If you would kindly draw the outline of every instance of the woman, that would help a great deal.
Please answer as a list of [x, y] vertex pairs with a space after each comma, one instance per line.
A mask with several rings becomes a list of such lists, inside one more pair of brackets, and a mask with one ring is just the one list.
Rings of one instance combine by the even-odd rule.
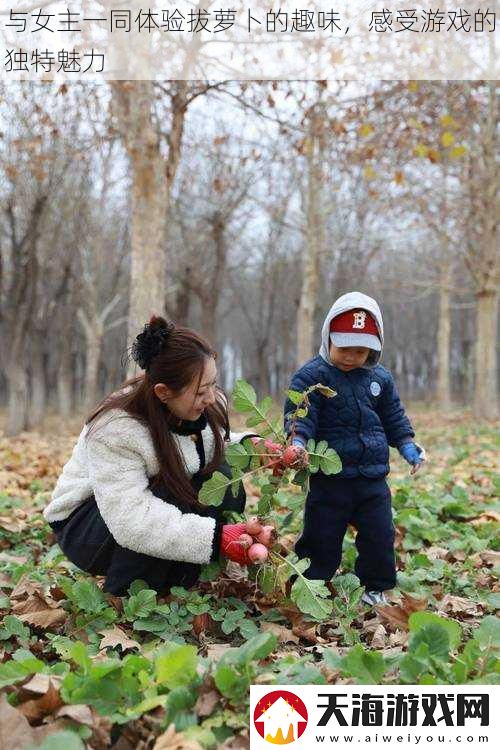
[[242, 513], [246, 503], [244, 490], [235, 498], [228, 492], [221, 507], [201, 505], [196, 497], [202, 484], [216, 470], [229, 472], [223, 462], [224, 442], [241, 441], [247, 434], [230, 434], [226, 398], [217, 386], [216, 353], [204, 339], [189, 329], [153, 316], [132, 346], [132, 356], [145, 372], [108, 396], [88, 418], [69, 461], [64, 467], [44, 514], [65, 554], [78, 567], [92, 574], [106, 576], [104, 591], [123, 596], [134, 579], [143, 579], [155, 590], [164, 593], [173, 585], [189, 587], [198, 580], [201, 566], [219, 558], [220, 554], [241, 561], [241, 548], [236, 549], [230, 541], [238, 536], [238, 524], [224, 524], [222, 513], [227, 509]]

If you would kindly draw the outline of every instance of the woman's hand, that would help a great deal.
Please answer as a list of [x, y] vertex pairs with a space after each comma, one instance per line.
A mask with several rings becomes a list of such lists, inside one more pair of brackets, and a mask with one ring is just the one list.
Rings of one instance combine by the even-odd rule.
[[248, 523], [225, 524], [222, 528], [220, 548], [221, 554], [229, 559], [242, 565], [247, 565], [253, 563], [262, 563], [266, 561], [268, 556], [267, 550], [274, 542], [276, 538], [276, 532], [273, 526], [263, 526], [256, 517], [249, 519]]

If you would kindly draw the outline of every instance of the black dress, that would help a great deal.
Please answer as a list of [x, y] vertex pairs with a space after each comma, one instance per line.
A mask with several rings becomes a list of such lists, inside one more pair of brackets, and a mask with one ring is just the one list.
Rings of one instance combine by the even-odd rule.
[[[153, 589], [164, 594], [173, 586], [191, 587], [198, 581], [202, 565], [168, 560], [136, 552], [119, 545], [111, 534], [100, 513], [93, 495], [61, 521], [49, 522], [63, 553], [78, 567], [89, 574], [106, 576], [103, 590], [112, 594], [124, 596], [133, 580], [142, 579]], [[247, 497], [242, 485], [236, 499], [229, 488], [220, 506], [210, 506], [196, 511], [186, 503], [175, 499], [165, 484], [156, 483], [149, 487], [154, 495], [175, 506], [184, 513], [194, 513], [215, 518], [216, 525], [210, 560], [218, 560], [221, 529], [224, 522], [223, 512], [229, 510], [243, 513]], [[200, 470], [191, 480], [196, 492], [209, 477], [199, 475], [206, 463], [201, 432], [207, 425], [206, 417], [202, 417], [194, 422], [182, 421], [172, 431], [179, 434], [192, 436], [200, 459]], [[216, 469], [229, 476], [230, 470], [228, 464], [224, 463]]]

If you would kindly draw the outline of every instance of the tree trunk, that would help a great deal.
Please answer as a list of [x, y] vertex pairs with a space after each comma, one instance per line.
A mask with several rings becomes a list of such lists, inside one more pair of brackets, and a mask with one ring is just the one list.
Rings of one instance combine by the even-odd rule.
[[203, 335], [207, 338], [211, 345], [217, 350], [218, 346], [217, 323], [217, 314], [226, 267], [227, 249], [225, 234], [226, 218], [216, 210], [210, 218], [210, 232], [214, 245], [214, 265], [210, 275], [201, 286], [201, 299], [203, 310], [201, 327]]
[[31, 374], [31, 395], [27, 418], [27, 425], [29, 429], [33, 429], [39, 426], [42, 421], [45, 414], [47, 393], [46, 392], [45, 373], [43, 352], [39, 344], [35, 344], [34, 349], [31, 354], [30, 360]]
[[7, 368], [5, 373], [8, 387], [8, 408], [6, 432], [7, 436], [14, 436], [27, 429], [28, 421], [28, 400], [29, 394], [27, 373], [24, 367], [18, 362], [14, 362]]
[[438, 372], [437, 377], [437, 399], [440, 410], [447, 411], [451, 408], [450, 369], [451, 318], [450, 268], [445, 266], [441, 272], [441, 281], [439, 289], [439, 306], [437, 340], [437, 353], [438, 363], [437, 368]]
[[[151, 315], [164, 313], [164, 295], [167, 271], [166, 248], [166, 219], [168, 215], [170, 192], [179, 162], [185, 114], [187, 106], [187, 84], [185, 80], [172, 85], [172, 124], [168, 142], [168, 155], [165, 160], [161, 152], [160, 137], [153, 114], [155, 94], [153, 81], [143, 80], [139, 81], [115, 81], [113, 87], [113, 93], [122, 135], [130, 161], [132, 181], [131, 212], [131, 252], [130, 291], [128, 321], [128, 338], [129, 344], [140, 331]], [[128, 375], [134, 374], [135, 368], [131, 362]]]
[[192, 272], [190, 266], [185, 266], [179, 281], [179, 288], [177, 293], [174, 319], [177, 324], [187, 326], [189, 322], [190, 303], [191, 295], [189, 285], [189, 279]]
[[497, 388], [497, 335], [498, 297], [495, 291], [486, 291], [476, 295], [477, 311], [475, 356], [475, 382], [474, 405], [474, 417], [494, 419], [498, 413]]
[[298, 311], [297, 326], [297, 363], [303, 362], [311, 357], [314, 349], [316, 340], [314, 328], [315, 308], [319, 284], [319, 259], [321, 239], [321, 223], [322, 219], [321, 204], [321, 142], [318, 131], [321, 123], [319, 112], [315, 109], [311, 117], [310, 135], [307, 148], [308, 172], [306, 247], [304, 255], [302, 285]]
[[[132, 185], [131, 192], [131, 245], [130, 290], [128, 318], [128, 338], [129, 344], [135, 338], [152, 314], [163, 314], [166, 273], [165, 232], [168, 206], [166, 163], [161, 153], [159, 136], [153, 119], [154, 85], [152, 81], [116, 81], [113, 85], [113, 94], [121, 132], [129, 159]], [[129, 374], [134, 374], [135, 366], [132, 361]]]
[[164, 306], [163, 300], [166, 279], [165, 230], [165, 208], [167, 198], [165, 180], [165, 165], [160, 153], [159, 142], [150, 120], [150, 109], [152, 102], [152, 93], [147, 93], [152, 86], [152, 82], [138, 82], [141, 89], [140, 97], [134, 107], [138, 120], [143, 124], [141, 144], [129, 150], [132, 168], [131, 246], [130, 300], [128, 326], [128, 338], [131, 342], [142, 328], [152, 314], [162, 314]]
[[61, 364], [57, 378], [57, 410], [61, 417], [65, 418], [69, 418], [72, 412], [72, 387], [70, 371]]
[[87, 337], [86, 342], [85, 376], [84, 389], [84, 405], [86, 410], [91, 410], [96, 405], [98, 396], [98, 371], [102, 342], [103, 332], [98, 329], [93, 329], [92, 333]]
[[61, 417], [68, 418], [72, 412], [72, 381], [73, 379], [71, 351], [71, 340], [68, 336], [69, 328], [63, 328], [62, 333], [62, 338], [59, 353], [59, 360], [57, 374], [57, 409]]
[[261, 342], [263, 341], [257, 343], [256, 352], [257, 365], [258, 369], [257, 374], [257, 390], [261, 398], [269, 395], [270, 387], [269, 367], [267, 357], [267, 342]]
[[498, 108], [496, 92], [497, 85], [495, 81], [487, 82], [488, 89], [488, 111], [479, 139], [483, 146], [482, 158], [479, 162], [480, 174], [481, 206], [482, 212], [474, 218], [482, 224], [480, 234], [470, 245], [468, 264], [476, 285], [476, 295], [475, 378], [473, 412], [477, 418], [495, 418], [498, 413], [497, 388], [497, 350], [498, 278], [498, 239], [499, 187], [498, 172], [496, 168], [498, 119]]
[[27, 428], [28, 420], [29, 386], [26, 364], [26, 342], [32, 332], [30, 324], [31, 315], [36, 303], [36, 295], [39, 266], [37, 254], [37, 244], [40, 231], [40, 225], [47, 199], [47, 195], [40, 193], [36, 198], [29, 217], [28, 225], [21, 240], [17, 237], [16, 218], [11, 203], [7, 207], [11, 228], [12, 255], [14, 265], [11, 283], [8, 292], [9, 306], [2, 315], [5, 327], [1, 332], [4, 340], [0, 342], [0, 354], [8, 387], [8, 410], [6, 431], [9, 436], [15, 435]]

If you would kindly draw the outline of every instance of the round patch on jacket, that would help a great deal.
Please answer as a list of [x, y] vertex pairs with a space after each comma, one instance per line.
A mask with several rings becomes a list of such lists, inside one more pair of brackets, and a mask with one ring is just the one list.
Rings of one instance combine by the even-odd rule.
[[370, 391], [372, 395], [376, 397], [380, 395], [381, 391], [381, 387], [379, 383], [376, 381], [372, 381], [370, 384]]

